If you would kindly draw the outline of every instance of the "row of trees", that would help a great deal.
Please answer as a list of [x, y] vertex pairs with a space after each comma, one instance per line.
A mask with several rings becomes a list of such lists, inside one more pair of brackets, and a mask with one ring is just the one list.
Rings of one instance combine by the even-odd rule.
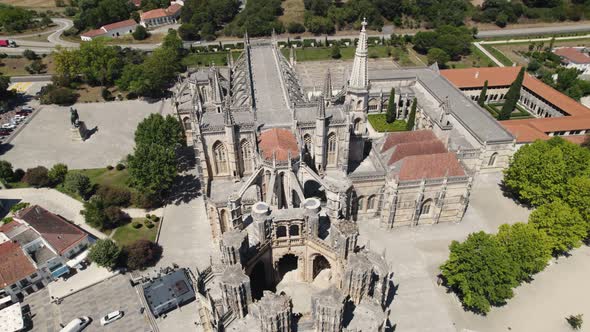
[[590, 227], [590, 150], [573, 144], [557, 137], [547, 141], [537, 141], [518, 150], [505, 173], [504, 185], [521, 203], [537, 207], [531, 214], [527, 223], [500, 226], [497, 236], [481, 232], [470, 234], [464, 242], [452, 241], [449, 258], [440, 268], [447, 286], [458, 295], [466, 309], [485, 314], [494, 306], [502, 305], [513, 296], [513, 288], [525, 281], [530, 281], [534, 274], [544, 269], [552, 255], [556, 256], [563, 255], [574, 248], [579, 247], [588, 238]]
[[506, 0], [485, 0], [482, 5], [477, 7], [472, 16], [472, 19], [477, 22], [494, 23], [500, 27], [504, 27], [509, 23], [515, 23], [522, 17], [530, 19], [540, 19], [544, 21], [563, 21], [565, 20], [578, 21], [586, 16], [588, 12], [588, 5], [582, 1], [543, 0], [526, 0], [522, 2], [517, 2]]
[[53, 23], [46, 13], [38, 14], [34, 11], [22, 8], [23, 7], [16, 7], [0, 3], [0, 29], [9, 32], [22, 32], [23, 30], [35, 28], [45, 28]]
[[132, 1], [106, 0], [80, 0], [72, 2], [77, 5], [78, 11], [74, 18], [74, 27], [79, 31], [98, 28], [103, 25], [134, 18], [137, 22], [140, 18]]
[[225, 25], [233, 20], [238, 13], [240, 6], [240, 1], [236, 0], [195, 1], [186, 1], [181, 12], [181, 19], [183, 23], [179, 29], [179, 35], [184, 40], [201, 40], [199, 39], [211, 40], [215, 39], [215, 32]]
[[100, 266], [112, 269], [118, 267], [127, 267], [133, 270], [142, 270], [148, 267], [153, 266], [157, 263], [161, 256], [163, 251], [162, 247], [158, 244], [148, 240], [138, 240], [127, 246], [119, 247], [112, 239], [99, 239], [91, 248], [88, 256], [90, 260]]

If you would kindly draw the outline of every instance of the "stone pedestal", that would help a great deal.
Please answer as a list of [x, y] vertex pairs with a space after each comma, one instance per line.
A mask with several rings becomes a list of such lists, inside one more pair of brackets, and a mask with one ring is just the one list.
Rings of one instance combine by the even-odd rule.
[[78, 123], [78, 127], [72, 127], [70, 128], [72, 140], [75, 141], [85, 141], [87, 138], [87, 133], [88, 131], [84, 122], [83, 121], [79, 121]]

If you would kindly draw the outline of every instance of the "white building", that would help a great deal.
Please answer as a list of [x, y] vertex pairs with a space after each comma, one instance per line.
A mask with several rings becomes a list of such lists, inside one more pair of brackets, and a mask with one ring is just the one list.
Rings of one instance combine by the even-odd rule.
[[84, 41], [90, 41], [94, 38], [99, 37], [107, 37], [116, 38], [124, 35], [133, 33], [138, 25], [132, 18], [127, 20], [118, 22], [102, 26], [101, 28], [95, 30], [91, 30], [81, 35], [81, 39]]
[[176, 23], [180, 15], [182, 4], [179, 2], [173, 2], [169, 7], [165, 9], [161, 8], [156, 9], [145, 12], [140, 15], [141, 20], [140, 23], [143, 27], [150, 28], [155, 27], [163, 25], [172, 24]]
[[553, 53], [557, 55], [561, 58], [563, 65], [569, 68], [575, 68], [581, 71], [582, 73], [587, 75], [590, 74], [590, 57], [586, 48], [582, 47], [563, 47], [559, 48], [554, 48]]

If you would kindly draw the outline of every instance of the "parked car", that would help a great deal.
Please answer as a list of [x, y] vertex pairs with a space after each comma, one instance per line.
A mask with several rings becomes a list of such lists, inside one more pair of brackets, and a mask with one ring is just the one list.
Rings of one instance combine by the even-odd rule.
[[3, 124], [1, 128], [10, 129], [14, 129], [16, 126], [12, 123], [6, 123], [4, 124]]
[[32, 113], [32, 111], [21, 109], [16, 112], [16, 114], [26, 116]]
[[19, 109], [22, 111], [31, 112], [35, 109], [30, 106], [26, 105], [27, 106], [23, 106]]
[[86, 316], [81, 316], [83, 317], [76, 318], [71, 321], [60, 330], [60, 332], [79, 332], [83, 330], [84, 328], [90, 324], [91, 320], [90, 318]]
[[6, 131], [2, 130], [4, 131], [0, 131], [0, 135], [1, 137], [5, 137], [10, 135], [10, 131]]
[[108, 325], [109, 324], [123, 317], [124, 313], [123, 311], [116, 311], [109, 313], [101, 318], [100, 322], [102, 326]]

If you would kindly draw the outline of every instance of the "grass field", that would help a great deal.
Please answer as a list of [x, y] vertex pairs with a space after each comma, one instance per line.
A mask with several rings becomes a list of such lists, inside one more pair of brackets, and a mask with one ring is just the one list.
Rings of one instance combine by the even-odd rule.
[[277, 18], [283, 23], [296, 22], [303, 24], [304, 22], [304, 12], [305, 14], [304, 1], [302, 0], [284, 0], [281, 5], [283, 9], [283, 14]]
[[[154, 227], [150, 228], [146, 227], [144, 223], [147, 220], [144, 218], [134, 218], [131, 222], [117, 228], [114, 232], [115, 232], [112, 238], [119, 246], [123, 246], [128, 245], [138, 240], [143, 239], [153, 241], [155, 241], [158, 227], [158, 223], [154, 223]], [[133, 226], [134, 223], [140, 223], [142, 226], [136, 229]]]
[[[460, 68], [483, 67], [492, 67], [496, 65], [484, 54], [478, 49], [472, 45], [471, 48], [471, 54], [463, 57], [457, 61], [449, 61], [447, 64], [447, 68]], [[428, 62], [427, 56], [420, 54], [416, 52], [412, 52], [425, 64], [429, 63]]]
[[502, 52], [492, 45], [486, 44], [481, 45], [489, 52], [505, 66], [511, 66], [513, 65], [513, 61], [509, 58]]
[[[0, 59], [0, 72], [8, 76], [13, 76], [30, 75], [24, 68], [32, 62], [23, 57], [20, 58], [8, 58]], [[53, 59], [50, 55], [42, 58], [42, 62], [48, 66], [44, 74], [53, 74], [55, 71], [55, 65]]]
[[24, 7], [39, 8], [50, 8], [55, 7], [55, 0], [1, 0], [0, 3], [16, 6]]
[[[111, 170], [104, 168], [99, 168], [95, 169], [73, 170], [68, 171], [74, 173], [80, 173], [85, 175], [89, 178], [92, 185], [117, 187], [120, 188], [128, 189], [133, 192], [135, 190], [129, 187], [128, 183], [129, 181], [129, 174], [127, 169], [119, 171], [115, 169]], [[58, 185], [55, 189], [80, 201], [85, 201], [79, 195], [68, 192], [63, 188], [63, 185]]]
[[[329, 47], [319, 47], [315, 48], [311, 47], [305, 48], [297, 48], [295, 51], [297, 61], [310, 61], [329, 60], [333, 60], [331, 50]], [[387, 46], [370, 46], [368, 52], [369, 58], [386, 58], [391, 56], [394, 52], [398, 54], [401, 62], [402, 61], [407, 64], [409, 63], [413, 64], [407, 53], [400, 50], [396, 51], [395, 47]], [[341, 47], [340, 52], [341, 56], [338, 60], [349, 60], [354, 59], [355, 47]], [[285, 47], [281, 51], [285, 57], [289, 57], [290, 49]]]
[[397, 120], [392, 123], [386, 123], [386, 114], [382, 114], [369, 114], [368, 119], [371, 125], [376, 131], [381, 132], [390, 132], [407, 131], [406, 127], [407, 125], [406, 121], [402, 120]]
[[[227, 66], [228, 58], [227, 60], [228, 51], [224, 51], [222, 52], [196, 53], [193, 53], [188, 55], [182, 59], [182, 64], [188, 67], [208, 66], [212, 64], [219, 66]], [[240, 51], [231, 51], [231, 57], [235, 60], [239, 57], [242, 52]]]

